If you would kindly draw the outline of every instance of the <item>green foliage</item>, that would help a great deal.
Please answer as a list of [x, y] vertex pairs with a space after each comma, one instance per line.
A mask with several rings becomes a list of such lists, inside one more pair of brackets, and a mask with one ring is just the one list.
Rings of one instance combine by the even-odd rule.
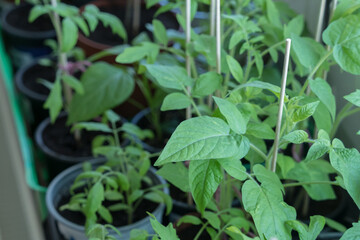
[[182, 93], [177, 92], [169, 94], [165, 97], [161, 107], [161, 111], [175, 110], [184, 109], [190, 106], [191, 105], [191, 101], [188, 96], [187, 96]]
[[189, 169], [189, 180], [191, 192], [194, 198], [196, 204], [201, 213], [203, 213], [206, 207], [219, 185], [221, 181], [223, 176], [221, 172], [221, 168], [219, 163], [215, 160], [199, 160], [197, 161], [191, 161]]
[[360, 34], [359, 26], [360, 22], [360, 17], [356, 15], [350, 15], [332, 22], [327, 29], [323, 32], [323, 38], [324, 42], [333, 48], [333, 55], [335, 60], [343, 70], [353, 74], [360, 74], [360, 62], [356, 60], [360, 53], [357, 44], [359, 40]]
[[285, 223], [290, 226], [299, 233], [299, 236], [301, 240], [315, 240], [322, 230], [325, 224], [325, 218], [321, 216], [314, 216], [310, 217], [310, 222], [309, 226], [307, 226], [303, 223], [299, 221], [295, 220], [289, 221]]
[[[134, 81], [131, 75], [123, 69], [115, 67], [103, 62], [99, 62], [89, 67], [83, 74], [80, 80], [86, 94], [84, 95], [75, 94], [69, 108], [69, 112], [68, 123], [72, 123], [80, 121], [86, 121], [95, 117], [125, 101], [131, 94], [134, 88]], [[100, 82], [99, 79], [103, 79]]]
[[155, 167], [170, 162], [176, 162], [190, 160], [195, 160], [218, 159], [232, 157], [237, 154], [237, 141], [230, 133], [230, 128], [222, 119], [207, 117], [204, 116], [190, 119], [183, 122], [178, 126], [172, 135], [157, 161], [156, 160]]
[[254, 165], [254, 173], [261, 185], [260, 185], [253, 179], [247, 180], [242, 187], [243, 203], [246, 211], [250, 213], [253, 218], [261, 239], [269, 239], [273, 238], [282, 239], [291, 239], [291, 231], [285, 224], [286, 221], [297, 219], [295, 210], [283, 201], [283, 192], [284, 190], [281, 183], [276, 174], [266, 169], [260, 165]]

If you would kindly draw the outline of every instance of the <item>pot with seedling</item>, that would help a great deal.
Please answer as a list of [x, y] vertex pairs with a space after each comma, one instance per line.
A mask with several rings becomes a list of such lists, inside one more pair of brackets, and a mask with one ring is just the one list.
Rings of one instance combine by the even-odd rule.
[[[89, 120], [97, 117], [106, 110], [115, 106], [126, 100], [130, 96], [134, 86], [131, 72], [124, 68], [115, 66], [102, 62], [95, 63], [88, 67], [81, 76], [80, 80], [73, 75], [74, 65], [68, 60], [67, 53], [71, 52], [77, 41], [79, 29], [88, 34], [90, 30], [87, 23], [94, 28], [98, 21], [93, 12], [95, 7], [89, 7], [82, 13], [75, 7], [53, 1], [52, 4], [38, 5], [33, 8], [30, 15], [31, 21], [44, 14], [49, 14], [57, 34], [57, 43], [56, 47], [58, 60], [57, 62], [58, 66], [56, 72], [55, 79], [52, 84], [45, 82], [46, 85], [51, 87], [50, 93], [44, 105], [45, 108], [49, 110], [50, 115], [49, 119], [40, 124], [35, 134], [35, 138], [39, 147], [45, 154], [48, 160], [54, 162], [49, 164], [49, 167], [54, 167], [50, 172], [50, 178], [52, 178], [65, 167], [84, 160], [91, 158], [91, 140], [95, 135], [91, 133], [89, 137], [82, 137], [81, 134], [89, 134], [76, 131], [71, 135], [69, 125], [79, 121]], [[64, 107], [68, 115], [63, 114], [58, 118], [59, 114]], [[53, 127], [59, 125], [58, 129]], [[86, 65], [81, 67], [85, 69]]]
[[[133, 141], [133, 136], [144, 137], [152, 135], [148, 130], [143, 130], [130, 123], [126, 123], [119, 127], [117, 124], [121, 118], [111, 111], [107, 111], [101, 123], [83, 122], [75, 124], [72, 130], [85, 129], [92, 131], [99, 131], [113, 134], [99, 136], [93, 143], [93, 152], [95, 156], [100, 155], [105, 157], [107, 161], [101, 160], [90, 164], [78, 165], [68, 169], [55, 178], [49, 187], [47, 194], [47, 205], [56, 222], [61, 233], [66, 239], [87, 239], [85, 235], [90, 235], [94, 228], [95, 224], [103, 224], [113, 234], [120, 232], [116, 239], [130, 239], [130, 236], [151, 234], [152, 230], [149, 217], [146, 212], [150, 212], [161, 222], [165, 207], [167, 204], [167, 213], [171, 212], [171, 200], [164, 180], [156, 175], [154, 170], [150, 166], [150, 159], [151, 155]], [[120, 146], [120, 133], [132, 143], [125, 147]]]
[[37, 57], [43, 56], [49, 54], [52, 50], [45, 43], [46, 40], [55, 38], [56, 34], [50, 19], [48, 16], [43, 16], [32, 22], [28, 22], [28, 18], [33, 5], [25, 3], [18, 5], [14, 5], [2, 12], [1, 21], [1, 26], [4, 40], [6, 45], [6, 49], [9, 53], [12, 59], [13, 65], [17, 68], [30, 63]]

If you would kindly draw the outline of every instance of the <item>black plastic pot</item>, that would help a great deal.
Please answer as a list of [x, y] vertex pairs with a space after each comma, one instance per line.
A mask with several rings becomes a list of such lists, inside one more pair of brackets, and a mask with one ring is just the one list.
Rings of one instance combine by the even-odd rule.
[[3, 12], [1, 19], [1, 25], [3, 32], [5, 43], [12, 59], [15, 67], [19, 67], [27, 63], [32, 62], [34, 58], [46, 55], [50, 53], [51, 49], [43, 44], [46, 39], [53, 39], [56, 35], [49, 18], [45, 15], [30, 24], [28, 22], [28, 17], [32, 6], [28, 4], [22, 4], [20, 5], [11, 7]]
[[[37, 61], [31, 62], [33, 63], [23, 65], [16, 73], [15, 78], [15, 83], [17, 88], [20, 93], [23, 111], [27, 117], [25, 121], [28, 126], [29, 131], [31, 135], [35, 130], [42, 120], [46, 118], [49, 114], [47, 110], [43, 108], [43, 106], [49, 94], [49, 90], [44, 86], [39, 83], [35, 82], [38, 78], [44, 78], [44, 74], [53, 72], [53, 79], [45, 79], [51, 81], [55, 80], [56, 70], [50, 67], [40, 66]], [[30, 79], [29, 75], [34, 72], [39, 74], [37, 78]], [[35, 86], [31, 88], [29, 85]]]
[[[165, 139], [160, 139], [160, 141], [154, 141], [152, 144], [141, 140], [136, 138], [135, 139], [136, 142], [142, 145], [144, 149], [152, 153], [156, 153], [162, 151], [168, 139], [179, 124], [183, 120], [181, 114], [178, 112], [173, 112], [174, 116], [167, 117], [166, 115], [171, 112], [160, 112], [160, 116], [161, 126], [163, 129], [163, 134]], [[147, 108], [137, 113], [131, 121], [131, 123], [138, 125], [141, 129], [150, 129], [154, 131], [154, 128], [151, 122], [150, 118], [151, 108]]]
[[[83, 135], [82, 138], [87, 141], [90, 146], [82, 145], [88, 148], [84, 150], [82, 148], [80, 152], [76, 152], [77, 150], [74, 143], [71, 147], [66, 141], [67, 146], [74, 154], [64, 153], [60, 153], [59, 150], [53, 150], [54, 144], [50, 148], [44, 140], [44, 132], [49, 129], [53, 129], [55, 125], [51, 124], [50, 118], [45, 118], [47, 119], [43, 120], [36, 130], [35, 135], [35, 140], [38, 147], [41, 153], [44, 157], [45, 162], [48, 170], [49, 179], [51, 180], [57, 176], [61, 172], [67, 168], [76, 164], [93, 159], [91, 148], [91, 143], [92, 139], [90, 138], [99, 134], [104, 134], [102, 133], [87, 132], [92, 135], [87, 137]], [[61, 113], [57, 120], [55, 122], [56, 125], [59, 120], [65, 122], [67, 116], [65, 113]], [[64, 125], [58, 132], [64, 132], [63, 136], [70, 131], [70, 127]], [[64, 143], [65, 146], [65, 140], [61, 140], [59, 136], [53, 136], [53, 134], [49, 137], [54, 138], [59, 138], [57, 140], [59, 145]], [[129, 143], [125, 141], [123, 144], [124, 146]], [[81, 133], [84, 134], [84, 132]]]
[[[46, 197], [46, 202], [49, 212], [49, 213], [56, 223], [56, 227], [65, 240], [86, 240], [83, 226], [73, 223], [61, 216], [57, 209], [62, 196], [68, 195], [70, 186], [78, 175], [82, 172], [82, 164], [78, 164], [64, 171], [55, 178], [51, 183], [48, 189]], [[122, 235], [121, 237], [116, 236], [116, 239], [122, 240], [126, 240], [130, 239], [130, 231], [134, 229], [142, 229], [147, 230], [150, 234], [154, 233], [149, 220], [149, 215], [147, 217], [130, 225], [119, 227], [118, 228]], [[153, 180], [154, 184], [165, 184], [166, 182], [160, 177], [155, 174], [155, 169], [151, 168], [148, 173], [148, 176]], [[157, 220], [161, 222], [165, 207], [165, 204], [159, 204], [157, 208], [152, 213], [157, 219]], [[105, 162], [103, 158], [102, 160], [95, 160], [91, 161], [94, 168]], [[168, 195], [168, 188], [164, 187], [163, 190]], [[114, 231], [110, 230], [110, 233], [115, 235]]]

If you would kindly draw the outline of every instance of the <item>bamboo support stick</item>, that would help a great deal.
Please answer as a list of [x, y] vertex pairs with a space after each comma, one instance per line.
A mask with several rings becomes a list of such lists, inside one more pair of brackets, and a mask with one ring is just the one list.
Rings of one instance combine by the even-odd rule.
[[286, 39], [286, 47], [284, 63], [283, 70], [281, 88], [280, 101], [279, 106], [278, 117], [276, 127], [273, 156], [272, 161], [270, 165], [271, 169], [274, 173], [276, 170], [276, 166], [277, 158], [279, 143], [280, 134], [282, 118], [284, 105], [285, 93], [288, 70], [288, 69], [290, 54], [291, 43], [291, 39]]
[[133, 0], [133, 19], [133, 37], [137, 36], [139, 32], [140, 25], [141, 11], [141, 0]]
[[[186, 48], [188, 48], [188, 44], [190, 43], [191, 39], [191, 0], [186, 0]], [[186, 57], [186, 68], [188, 76], [191, 77], [191, 61], [190, 57], [187, 52]], [[189, 106], [186, 110], [186, 119], [190, 119], [192, 117], [191, 110], [191, 106]], [[191, 90], [189, 86], [187, 89], [187, 90], [190, 95]]]
[[[215, 26], [216, 16], [216, 0], [211, 0], [210, 11], [210, 36], [215, 36], [216, 24]], [[209, 95], [208, 98], [208, 106], [211, 110], [213, 106], [213, 100], [212, 95]], [[209, 64], [209, 71], [212, 71], [212, 68]]]
[[220, 0], [216, 0], [216, 69], [218, 74], [221, 74], [221, 24], [220, 5]]
[[[321, 38], [322, 32], [324, 21], [325, 8], [326, 0], [321, 0], [321, 2], [319, 12], [317, 26], [316, 30], [315, 39], [317, 42], [321, 42]], [[310, 85], [307, 87], [306, 94], [309, 95], [311, 90]]]

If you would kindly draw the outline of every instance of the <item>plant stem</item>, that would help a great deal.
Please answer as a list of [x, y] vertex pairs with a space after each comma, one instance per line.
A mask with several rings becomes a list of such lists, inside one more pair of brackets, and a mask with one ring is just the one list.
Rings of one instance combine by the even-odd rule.
[[250, 148], [254, 150], [256, 152], [266, 161], [268, 160], [268, 159], [265, 153], [261, 151], [261, 150], [251, 143], [250, 144]]
[[326, 53], [319, 61], [312, 71], [308, 76], [307, 79], [304, 84], [302, 89], [301, 90], [299, 94], [299, 96], [303, 95], [305, 91], [306, 90], [309, 83], [309, 79], [312, 79], [315, 74], [321, 66], [327, 59], [329, 57], [330, 57], [333, 52], [333, 49], [332, 49]]
[[351, 103], [347, 103], [342, 109], [338, 115], [336, 117], [334, 122], [333, 127], [330, 134], [331, 139], [334, 138], [335, 135], [341, 122], [347, 117], [360, 111], [360, 108], [357, 108], [350, 111], [353, 105]]
[[339, 186], [339, 183], [335, 181], [310, 181], [308, 182], [304, 182], [288, 183], [282, 185], [285, 187], [293, 187], [306, 185], [319, 184], [327, 184], [332, 185]]
[[203, 225], [193, 240], [198, 240], [202, 233], [206, 228], [209, 223], [207, 222], [204, 224]]

